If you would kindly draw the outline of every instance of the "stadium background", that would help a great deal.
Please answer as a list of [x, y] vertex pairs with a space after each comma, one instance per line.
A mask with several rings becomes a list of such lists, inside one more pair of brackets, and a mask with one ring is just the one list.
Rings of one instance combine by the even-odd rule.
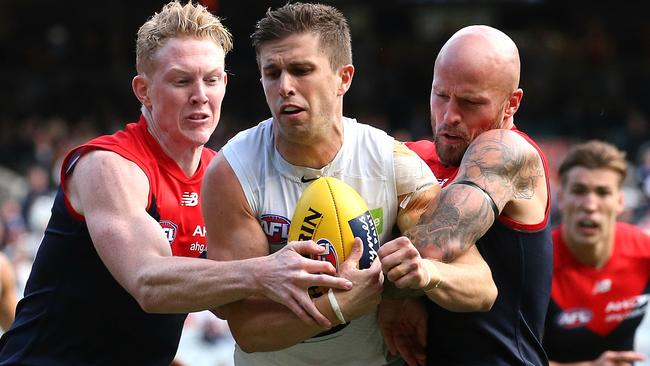
[[[649, 230], [650, 162], [650, 102], [650, 23], [641, 7], [620, 2], [591, 3], [583, 2], [409, 0], [373, 1], [321, 1], [339, 7], [350, 21], [356, 70], [352, 87], [345, 99], [345, 114], [384, 129], [401, 139], [411, 140], [431, 137], [428, 105], [433, 61], [443, 42], [457, 29], [468, 24], [490, 24], [507, 32], [520, 47], [524, 100], [514, 122], [539, 141], [553, 166], [572, 143], [589, 138], [604, 139], [625, 150], [633, 166], [625, 188], [628, 209], [621, 218]], [[60, 159], [69, 148], [99, 134], [110, 133], [139, 117], [139, 106], [129, 87], [135, 72], [134, 40], [138, 27], [165, 1], [74, 1], [0, 0], [0, 205], [0, 247], [14, 260], [22, 287], [47, 220]], [[267, 8], [281, 6], [285, 1], [206, 0], [202, 2], [215, 11], [233, 33], [236, 48], [226, 58], [229, 80], [220, 123], [208, 146], [218, 149], [236, 132], [269, 117], [249, 36]], [[219, 353], [218, 349], [232, 347], [222, 325], [207, 314], [190, 316], [180, 353], [189, 365], [214, 365], [219, 359], [199, 355]], [[644, 331], [639, 340], [650, 338], [650, 331]]]

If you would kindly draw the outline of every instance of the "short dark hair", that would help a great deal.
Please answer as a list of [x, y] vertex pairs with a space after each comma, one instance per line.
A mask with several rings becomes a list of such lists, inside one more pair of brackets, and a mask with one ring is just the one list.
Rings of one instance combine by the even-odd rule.
[[331, 68], [335, 70], [344, 65], [352, 63], [351, 40], [349, 26], [343, 14], [337, 9], [328, 5], [296, 2], [287, 4], [275, 10], [268, 9], [264, 17], [257, 22], [255, 29], [251, 37], [259, 65], [260, 48], [264, 43], [285, 38], [293, 34], [312, 33], [317, 35], [322, 49], [327, 52]]
[[613, 145], [602, 141], [592, 140], [578, 145], [571, 149], [561, 163], [559, 169], [559, 175], [564, 186], [566, 179], [566, 175], [568, 171], [575, 167], [584, 167], [588, 169], [609, 169], [620, 175], [619, 187], [625, 179], [627, 172], [626, 153], [618, 149]]

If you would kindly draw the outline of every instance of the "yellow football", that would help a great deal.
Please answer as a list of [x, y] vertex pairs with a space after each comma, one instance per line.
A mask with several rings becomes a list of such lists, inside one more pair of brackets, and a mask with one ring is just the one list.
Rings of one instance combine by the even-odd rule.
[[[368, 268], [376, 257], [379, 246], [379, 241], [375, 225], [365, 201], [354, 189], [346, 183], [336, 178], [330, 177], [321, 177], [309, 185], [302, 193], [296, 205], [289, 229], [288, 241], [303, 240], [312, 240], [326, 248], [325, 252], [314, 259], [326, 260], [333, 264], [337, 271], [340, 265], [350, 254], [356, 236], [363, 241], [363, 253], [359, 262], [359, 268]], [[311, 296], [318, 296], [323, 293], [323, 289], [312, 289]]]

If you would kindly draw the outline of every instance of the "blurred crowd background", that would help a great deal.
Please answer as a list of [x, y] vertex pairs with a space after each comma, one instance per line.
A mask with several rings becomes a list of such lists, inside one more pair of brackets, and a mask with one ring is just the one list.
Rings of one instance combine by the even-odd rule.
[[[517, 126], [537, 140], [546, 153], [553, 170], [567, 149], [577, 141], [594, 138], [610, 141], [626, 152], [631, 167], [625, 187], [627, 209], [621, 218], [650, 231], [650, 102], [650, 25], [641, 6], [623, 2], [469, 1], [436, 0], [324, 1], [340, 8], [349, 20], [352, 32], [354, 61], [356, 70], [352, 87], [345, 99], [345, 115], [382, 128], [402, 140], [430, 139], [429, 100], [433, 61], [443, 42], [460, 27], [471, 24], [490, 24], [508, 33], [519, 46], [522, 62], [521, 86], [525, 97], [515, 119]], [[0, 154], [0, 248], [9, 255], [16, 267], [21, 292], [47, 221], [59, 174], [60, 160], [70, 148], [100, 134], [111, 133], [139, 117], [139, 105], [130, 88], [135, 71], [134, 41], [138, 27], [166, 2], [149, 0], [75, 1], [0, 0]], [[201, 2], [218, 14], [233, 33], [236, 48], [226, 57], [229, 80], [221, 121], [208, 146], [218, 149], [237, 132], [269, 117], [249, 36], [256, 22], [268, 8], [280, 6], [286, 1], [206, 0]], [[232, 343], [223, 324], [204, 314], [190, 317], [181, 353], [195, 342], [231, 349]], [[204, 357], [197, 356], [189, 365], [207, 364]], [[553, 210], [553, 223], [558, 223], [557, 212]]]

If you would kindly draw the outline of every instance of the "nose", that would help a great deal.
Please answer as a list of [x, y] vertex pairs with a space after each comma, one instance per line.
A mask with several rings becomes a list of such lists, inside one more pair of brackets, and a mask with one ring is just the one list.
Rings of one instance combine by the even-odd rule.
[[444, 109], [445, 108], [443, 116], [446, 123], [451, 125], [455, 125], [459, 124], [462, 119], [460, 110], [457, 99], [452, 96], [445, 105]]
[[207, 103], [209, 99], [207, 95], [205, 86], [201, 83], [197, 83], [196, 86], [192, 92], [192, 94], [190, 98], [190, 102], [193, 104], [203, 104]]
[[278, 91], [280, 96], [285, 97], [295, 95], [295, 91], [293, 86], [293, 82], [292, 78], [290, 74], [286, 72], [282, 72], [278, 79]]
[[583, 198], [580, 203], [581, 203], [581, 208], [587, 212], [591, 212], [596, 211], [597, 207], [598, 207], [599, 201], [598, 197], [594, 192], [590, 192], [590, 193], [585, 194]]

